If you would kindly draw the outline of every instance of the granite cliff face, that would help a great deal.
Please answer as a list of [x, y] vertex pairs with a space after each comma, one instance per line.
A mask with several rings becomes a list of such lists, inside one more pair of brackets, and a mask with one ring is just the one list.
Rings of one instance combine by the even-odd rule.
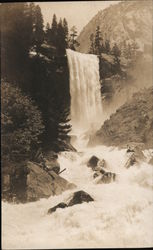
[[78, 38], [78, 42], [80, 43], [80, 47], [77, 49], [81, 52], [87, 53], [89, 51], [90, 43], [90, 35], [95, 32], [97, 26], [99, 25], [104, 40], [105, 38], [109, 39], [112, 45], [115, 41], [118, 45], [122, 45], [123, 41], [125, 40], [130, 43], [134, 40], [138, 43], [140, 50], [145, 52], [147, 54], [151, 54], [152, 46], [152, 1], [148, 0], [146, 1], [123, 1], [117, 4], [111, 6], [103, 10], [99, 11], [83, 29], [80, 34]]
[[94, 145], [95, 144], [102, 144], [110, 146], [122, 146], [132, 142], [136, 143], [143, 144], [143, 148], [152, 148], [153, 146], [153, 92], [153, 88], [151, 87], [142, 91], [134, 94], [132, 98], [113, 113], [108, 120], [106, 120], [100, 129], [90, 140], [90, 144]]

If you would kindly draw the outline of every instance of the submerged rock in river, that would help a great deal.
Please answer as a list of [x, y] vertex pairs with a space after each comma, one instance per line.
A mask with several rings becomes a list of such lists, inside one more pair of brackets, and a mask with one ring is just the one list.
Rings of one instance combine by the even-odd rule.
[[115, 181], [116, 177], [116, 174], [111, 172], [104, 172], [106, 173], [102, 174], [102, 176], [97, 182], [97, 184], [105, 183], [106, 184], [110, 183], [114, 181]]
[[49, 214], [56, 211], [57, 208], [63, 208], [73, 206], [79, 204], [81, 204], [85, 202], [90, 202], [95, 200], [89, 195], [89, 194], [82, 190], [76, 192], [74, 192], [72, 196], [69, 201], [70, 202], [64, 203], [66, 202], [62, 202], [53, 207], [48, 210], [48, 214]]
[[72, 206], [78, 204], [82, 204], [80, 203], [94, 201], [92, 197], [87, 193], [86, 192], [81, 190], [82, 191], [78, 191], [73, 194], [73, 196], [70, 201], [69, 200], [68, 206]]
[[63, 202], [62, 202], [57, 205], [53, 207], [48, 210], [48, 214], [55, 212], [57, 208], [63, 208], [67, 207], [67, 204]]

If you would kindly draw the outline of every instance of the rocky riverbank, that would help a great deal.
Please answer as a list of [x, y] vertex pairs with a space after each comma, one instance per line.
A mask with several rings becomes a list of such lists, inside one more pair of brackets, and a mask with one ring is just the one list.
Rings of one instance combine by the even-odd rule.
[[133, 143], [141, 144], [141, 148], [153, 148], [153, 111], [152, 113], [153, 107], [153, 89], [151, 86], [150, 88], [141, 90], [141, 92], [134, 94], [132, 98], [113, 113], [108, 120], [106, 120], [100, 129], [96, 133], [96, 134], [91, 137], [89, 143], [91, 145], [101, 144], [109, 146], [119, 146], [123, 147], [128, 144]]
[[58, 155], [51, 151], [44, 156], [43, 158], [40, 154], [35, 161], [31, 161], [14, 163], [8, 163], [7, 167], [6, 164], [2, 171], [2, 184], [3, 182], [2, 196], [3, 200], [10, 202], [17, 202], [15, 203], [23, 202], [23, 203], [27, 202], [36, 201], [42, 198], [47, 198], [51, 196], [61, 194], [64, 190], [72, 189], [76, 187], [76, 185], [67, 181], [67, 180], [60, 176], [60, 172], [67, 169], [60, 169], [60, 165], [58, 161]]

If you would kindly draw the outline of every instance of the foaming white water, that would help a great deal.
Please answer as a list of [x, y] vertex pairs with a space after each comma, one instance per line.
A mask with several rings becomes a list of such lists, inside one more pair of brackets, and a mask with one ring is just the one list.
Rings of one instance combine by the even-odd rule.
[[[153, 185], [152, 181], [153, 175], [153, 170], [152, 166], [146, 163], [142, 163], [125, 170], [124, 165], [127, 159], [127, 155], [125, 150], [119, 150], [116, 148], [109, 148], [102, 146], [93, 148], [89, 148], [81, 152], [64, 152], [59, 155], [59, 161], [62, 168], [66, 167], [66, 171], [60, 174], [68, 180], [77, 184], [77, 189], [65, 192], [61, 195], [40, 200], [40, 201], [23, 205], [12, 205], [7, 203], [3, 203], [2, 212], [3, 218], [2, 222], [3, 232], [3, 248], [17, 249], [28, 248], [44, 249], [59, 248], [71, 248], [84, 247], [88, 248], [101, 247], [151, 247], [153, 244], [152, 231], [153, 233]], [[117, 174], [117, 178], [116, 182], [108, 184], [95, 184], [95, 180], [92, 177], [93, 173], [86, 165], [87, 162], [91, 155], [96, 155], [101, 159], [105, 159], [107, 163], [107, 167], [108, 171], [112, 171]], [[47, 216], [47, 210], [60, 202], [68, 199], [71, 195], [76, 190], [82, 190], [87, 192], [94, 198], [94, 202], [81, 204], [63, 209], [59, 209], [53, 214]]]
[[[133, 247], [149, 247], [153, 246], [153, 239], [152, 235], [153, 229], [153, 169], [151, 165], [143, 162], [128, 169], [123, 168], [128, 158], [126, 151], [111, 147], [98, 146], [93, 148], [85, 148], [89, 133], [82, 133], [90, 129], [91, 133], [92, 122], [96, 122], [93, 128], [97, 128], [102, 117], [101, 111], [99, 84], [98, 61], [97, 57], [90, 55], [85, 55], [67, 50], [70, 68], [71, 84], [70, 82], [71, 94], [71, 113], [73, 130], [79, 138], [76, 144], [80, 152], [64, 152], [59, 155], [60, 169], [67, 168], [61, 175], [69, 181], [75, 183], [78, 187], [74, 190], [66, 191], [61, 195], [38, 201], [33, 203], [14, 205], [2, 202], [2, 231], [3, 249], [33, 249], [76, 248]], [[107, 170], [116, 173], [117, 177], [115, 182], [107, 184], [96, 184], [96, 179], [93, 179], [93, 173], [91, 169], [87, 167], [87, 162], [92, 155], [95, 155], [101, 159], [105, 159]], [[57, 209], [55, 213], [47, 215], [48, 209], [69, 198], [75, 190], [83, 190], [90, 194], [93, 198], [95, 202], [85, 203], [62, 209]], [[149, 161], [150, 151], [146, 151], [145, 153]]]
[[99, 61], [97, 55], [85, 54], [77, 52], [67, 49], [67, 54], [70, 72], [70, 84], [71, 106], [71, 116], [72, 130], [72, 134], [77, 134], [81, 131], [85, 131], [97, 129], [102, 123], [102, 107], [100, 91], [99, 70]]

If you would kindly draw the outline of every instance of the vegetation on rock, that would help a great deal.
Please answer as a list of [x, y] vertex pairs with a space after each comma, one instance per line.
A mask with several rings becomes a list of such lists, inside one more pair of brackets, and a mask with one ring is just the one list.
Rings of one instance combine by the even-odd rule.
[[22, 159], [30, 157], [32, 151], [37, 148], [40, 143], [40, 137], [43, 132], [44, 127], [41, 114], [38, 108], [30, 98], [22, 93], [20, 89], [11, 84], [2, 82], [1, 90], [2, 102], [2, 128], [1, 132], [2, 132], [2, 158], [8, 158], [12, 161], [16, 159], [17, 161], [18, 156], [22, 155]]
[[152, 114], [153, 107], [153, 91], [152, 87], [148, 88], [149, 89], [144, 89], [140, 92], [134, 94], [132, 98], [118, 109], [116, 112], [111, 115], [109, 119], [105, 121], [101, 128], [96, 133], [90, 141], [92, 143], [96, 142], [107, 145], [116, 146], [121, 146], [130, 143], [130, 142], [143, 143], [145, 148], [153, 148], [153, 112]]

